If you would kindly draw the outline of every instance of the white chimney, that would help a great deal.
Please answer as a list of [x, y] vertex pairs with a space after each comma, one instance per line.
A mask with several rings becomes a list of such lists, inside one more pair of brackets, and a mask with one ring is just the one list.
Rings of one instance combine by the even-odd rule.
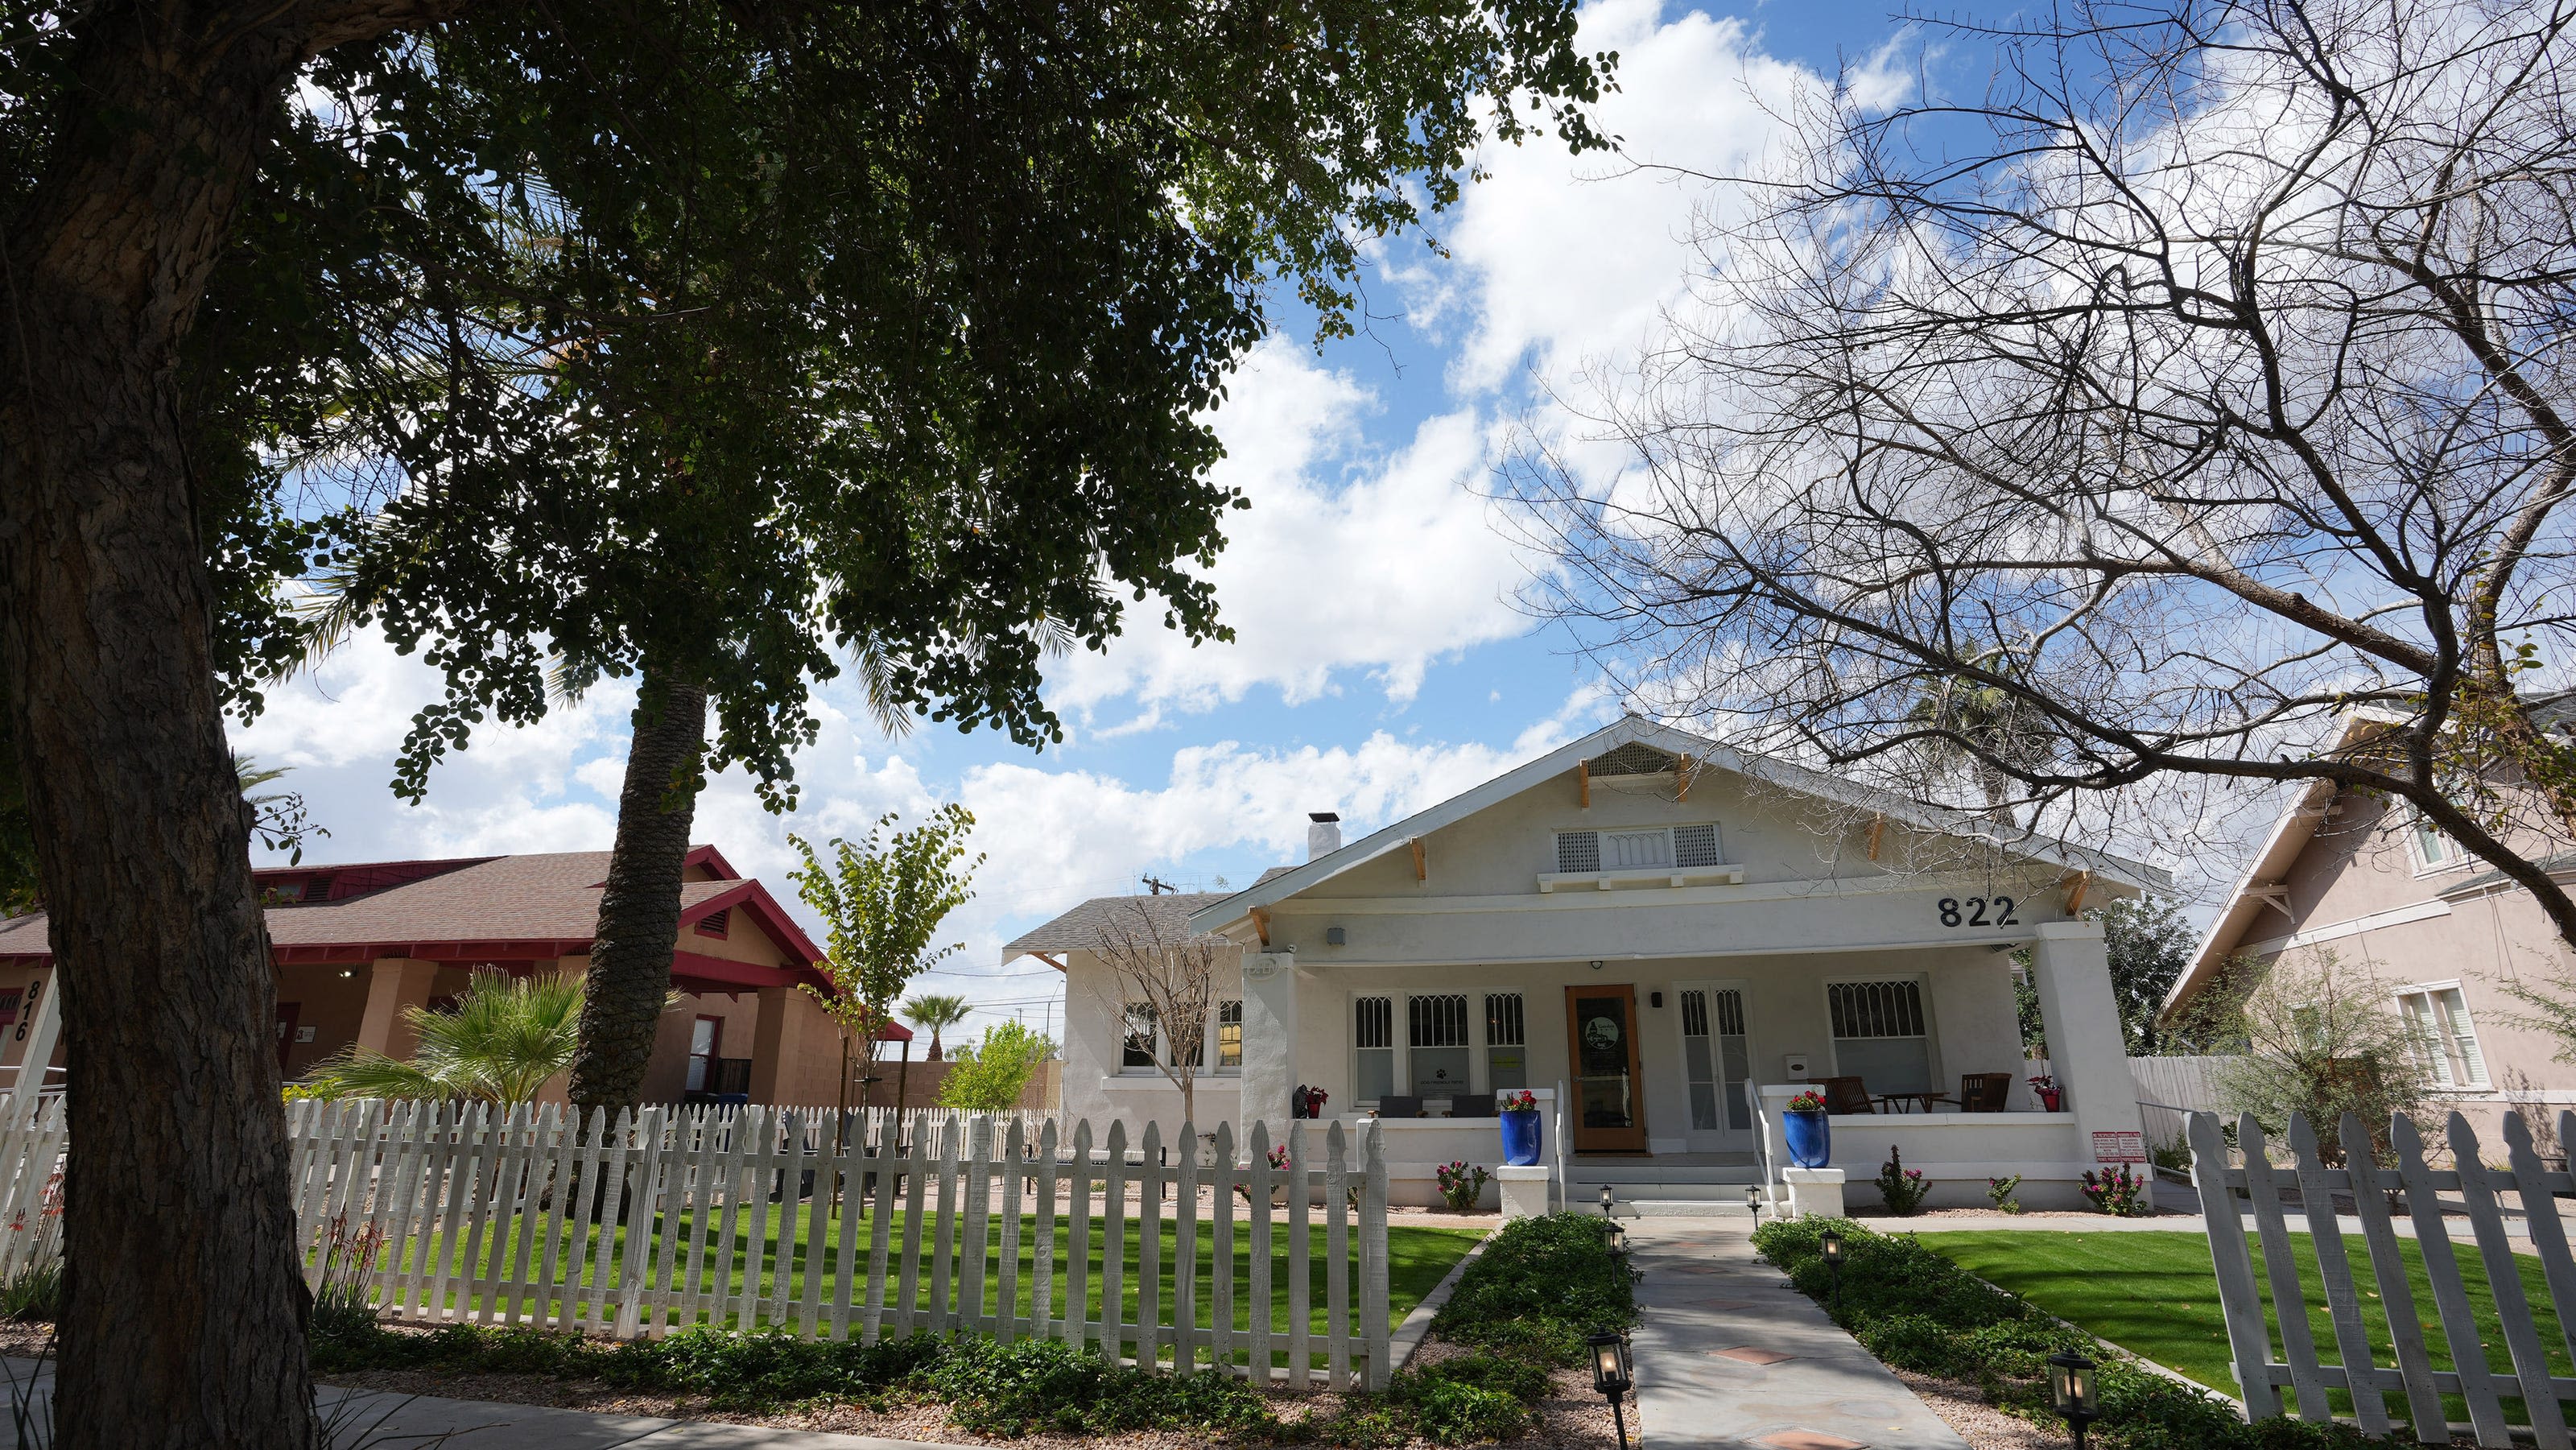
[[1338, 850], [1342, 844], [1339, 813], [1328, 811], [1310, 813], [1307, 860], [1312, 861]]

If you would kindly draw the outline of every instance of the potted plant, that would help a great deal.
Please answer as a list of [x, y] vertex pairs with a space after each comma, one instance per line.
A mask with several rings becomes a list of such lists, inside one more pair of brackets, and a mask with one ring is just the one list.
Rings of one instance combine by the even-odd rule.
[[1828, 1166], [1830, 1158], [1830, 1130], [1825, 1099], [1811, 1089], [1791, 1099], [1784, 1112], [1784, 1134], [1792, 1165], [1803, 1168], [1822, 1168]]
[[1503, 1095], [1496, 1104], [1503, 1149], [1503, 1162], [1509, 1166], [1529, 1166], [1538, 1163], [1542, 1145], [1541, 1114], [1534, 1094], [1526, 1089]]
[[2044, 1074], [2031, 1077], [2026, 1080], [2040, 1099], [2043, 1111], [2056, 1112], [2061, 1111], [2062, 1091], [2052, 1075]]

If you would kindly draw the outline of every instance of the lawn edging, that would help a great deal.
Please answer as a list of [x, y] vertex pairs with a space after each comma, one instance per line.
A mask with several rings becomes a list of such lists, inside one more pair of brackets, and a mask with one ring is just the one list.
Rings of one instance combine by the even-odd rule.
[[1487, 1233], [1454, 1264], [1441, 1281], [1415, 1305], [1391, 1335], [1390, 1348], [1393, 1368], [1400, 1370], [1407, 1366], [1430, 1331], [1434, 1317], [1446, 1305], [1469, 1268], [1493, 1241], [1493, 1234]]
[[2102, 1337], [2081, 1325], [2066, 1319], [1970, 1270], [1960, 1270], [1979, 1283], [2020, 1300], [2033, 1314], [2089, 1339], [2108, 1357], [2130, 1363], [2182, 1386], [2227, 1403], [2242, 1413], [2244, 1407], [2241, 1399], [2206, 1385], [2173, 1368]]

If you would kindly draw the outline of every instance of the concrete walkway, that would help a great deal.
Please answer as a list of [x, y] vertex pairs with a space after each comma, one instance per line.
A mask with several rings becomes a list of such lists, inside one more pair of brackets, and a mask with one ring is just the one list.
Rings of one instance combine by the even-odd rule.
[[[603, 1450], [634, 1445], [646, 1450], [938, 1450], [979, 1450], [934, 1442], [836, 1434], [749, 1425], [594, 1413], [577, 1410], [347, 1390], [326, 1386], [317, 1395], [321, 1409], [333, 1428], [333, 1450], [424, 1450], [443, 1445], [459, 1450]], [[23, 1386], [38, 1367], [31, 1360], [6, 1359], [6, 1376]], [[39, 1378], [50, 1379], [50, 1363]]]
[[1643, 1318], [1633, 1335], [1633, 1366], [1639, 1386], [1631, 1424], [1649, 1450], [1863, 1450], [1966, 1450], [1966, 1442], [1806, 1297], [1787, 1287], [1784, 1275], [1752, 1250], [1748, 1222], [1723, 1220], [1641, 1219], [1626, 1223], [1634, 1263], [1647, 1271], [1638, 1293]]

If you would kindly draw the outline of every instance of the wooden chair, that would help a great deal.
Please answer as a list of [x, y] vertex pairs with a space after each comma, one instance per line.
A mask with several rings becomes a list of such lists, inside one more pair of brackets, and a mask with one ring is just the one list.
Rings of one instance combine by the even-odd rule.
[[1381, 1119], [1412, 1119], [1422, 1117], [1422, 1099], [1418, 1096], [1391, 1096], [1381, 1096], [1377, 1113]]
[[1860, 1075], [1830, 1077], [1812, 1081], [1822, 1088], [1827, 1104], [1827, 1112], [1833, 1115], [1876, 1114], [1877, 1108]]
[[2009, 1072], [1963, 1074], [1960, 1081], [1959, 1112], [2005, 1112], [2013, 1077]]

